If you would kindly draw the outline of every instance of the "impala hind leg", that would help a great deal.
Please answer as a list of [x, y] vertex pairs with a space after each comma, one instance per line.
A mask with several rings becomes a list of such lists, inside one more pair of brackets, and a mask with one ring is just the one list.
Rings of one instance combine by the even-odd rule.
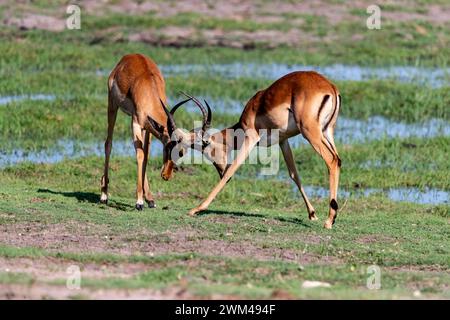
[[146, 130], [142, 130], [141, 125], [133, 120], [131, 125], [133, 137], [133, 141], [136, 153], [137, 167], [137, 176], [136, 199], [136, 204], [135, 208], [138, 210], [143, 210], [144, 206], [144, 187], [145, 183], [144, 181], [146, 173], [145, 171], [148, 155], [146, 155], [144, 149], [149, 150], [145, 146], [145, 140], [148, 139], [148, 134]]
[[281, 142], [280, 141], [280, 146], [286, 165], [288, 169], [290, 178], [295, 182], [300, 192], [307, 207], [308, 215], [310, 220], [317, 220], [317, 216], [315, 214], [315, 210], [308, 198], [301, 183], [300, 177], [299, 177], [298, 173], [290, 146], [287, 139]]
[[242, 146], [236, 158], [229, 167], [224, 174], [220, 181], [210, 193], [206, 199], [197, 207], [190, 210], [189, 215], [193, 216], [199, 212], [203, 211], [207, 209], [209, 205], [223, 188], [236, 171], [245, 160], [258, 142], [261, 139], [255, 130], [247, 130]]
[[304, 130], [303, 133], [304, 135], [318, 154], [322, 157], [326, 164], [328, 169], [330, 190], [329, 215], [324, 225], [324, 228], [331, 229], [336, 219], [338, 209], [337, 196], [341, 161], [338, 154], [332, 138], [327, 139], [320, 129], [312, 131]]
[[109, 163], [112, 146], [113, 133], [116, 120], [117, 116], [118, 107], [113, 104], [109, 96], [108, 103], [108, 112], [107, 116], [108, 118], [108, 122], [107, 137], [105, 143], [105, 154], [104, 173], [101, 180], [101, 193], [100, 202], [106, 204], [108, 200], [108, 189], [109, 179], [108, 175], [109, 171]]

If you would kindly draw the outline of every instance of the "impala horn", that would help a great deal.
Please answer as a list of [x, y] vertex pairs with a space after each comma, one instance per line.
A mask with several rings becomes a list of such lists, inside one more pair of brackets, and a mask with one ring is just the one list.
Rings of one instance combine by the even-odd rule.
[[167, 123], [167, 127], [169, 135], [171, 136], [174, 131], [176, 130], [176, 125], [173, 116], [169, 111], [163, 101], [160, 98], [160, 101], [165, 112], [168, 118]]
[[207, 104], [207, 109], [203, 106], [199, 100], [194, 97], [187, 94], [183, 92], [181, 92], [181, 93], [194, 101], [196, 105], [200, 108], [201, 111], [203, 116], [202, 127], [202, 131], [204, 132], [208, 129], [210, 128], [212, 115], [211, 109], [205, 99], [206, 106]]
[[167, 125], [169, 135], [171, 136], [173, 132], [177, 129], [175, 121], [173, 115], [176, 110], [182, 105], [191, 100], [191, 98], [189, 98], [187, 99], [177, 103], [172, 109], [169, 113], [169, 111], [163, 101], [160, 98], [160, 101], [166, 114], [168, 118]]

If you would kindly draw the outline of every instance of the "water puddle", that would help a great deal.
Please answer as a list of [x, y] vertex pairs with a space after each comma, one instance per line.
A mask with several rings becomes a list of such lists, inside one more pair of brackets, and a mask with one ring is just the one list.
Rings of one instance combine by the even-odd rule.
[[[436, 189], [426, 188], [423, 190], [416, 188], [390, 188], [385, 190], [383, 189], [368, 188], [359, 190], [351, 191], [339, 189], [338, 196], [342, 198], [361, 198], [376, 194], [381, 194], [393, 201], [400, 202], [408, 202], [422, 204], [438, 205], [441, 204], [448, 204], [450, 200], [450, 193], [446, 191]], [[316, 186], [305, 186], [305, 191], [307, 195], [312, 197], [327, 198], [329, 197], [329, 189]], [[293, 191], [298, 193], [297, 187], [293, 185]]]
[[[236, 120], [238, 120], [239, 116], [242, 112], [246, 104], [241, 102], [240, 101], [226, 98], [222, 99], [215, 99], [210, 97], [204, 96], [196, 96], [196, 98], [202, 102], [206, 100], [210, 106], [213, 113], [236, 115]], [[197, 112], [200, 114], [199, 108], [192, 102], [183, 105], [183, 108], [190, 112]], [[172, 106], [184, 98], [181, 97], [177, 100], [170, 97], [168, 103]]]
[[[364, 120], [351, 119], [343, 117], [339, 117], [337, 123], [335, 133], [335, 139], [337, 143], [349, 144], [366, 142], [384, 139], [394, 139], [398, 138], [402, 139], [414, 137], [421, 138], [430, 138], [442, 136], [450, 136], [450, 123], [441, 119], [433, 119], [419, 123], [408, 124], [395, 121], [379, 116], [375, 116]], [[292, 145], [296, 146], [307, 143], [301, 136], [291, 137]]]
[[[339, 201], [342, 202], [346, 199], [358, 199], [371, 196], [372, 195], [380, 195], [396, 202], [408, 202], [412, 203], [433, 205], [450, 204], [450, 192], [442, 190], [430, 188], [427, 187], [423, 189], [412, 187], [398, 187], [385, 189], [377, 188], [361, 188], [353, 190], [347, 190], [343, 188], [339, 188], [337, 197], [344, 200]], [[279, 181], [288, 182], [291, 186], [291, 190], [295, 197], [301, 198], [298, 188], [294, 182], [288, 177], [286, 172], [279, 172], [277, 176], [271, 176], [258, 174], [258, 173], [252, 176], [259, 180], [266, 180], [275, 179]], [[325, 199], [329, 198], [329, 189], [324, 187], [307, 185], [303, 188], [309, 198], [321, 198]], [[238, 179], [249, 179], [251, 174], [240, 173], [239, 170], [235, 176]]]
[[[365, 142], [387, 138], [408, 138], [412, 137], [425, 138], [431, 138], [439, 136], [450, 136], [450, 122], [440, 119], [432, 119], [424, 122], [411, 124], [390, 120], [381, 116], [374, 116], [364, 120], [352, 119], [339, 116], [335, 133], [335, 140], [339, 143], [349, 144]], [[202, 101], [206, 99], [215, 113], [235, 115], [237, 120], [245, 105], [236, 100], [228, 99], [213, 99], [209, 97], [199, 96], [198, 98]], [[0, 97], [0, 105], [5, 105], [14, 102], [26, 100], [38, 100], [52, 101], [56, 99], [56, 95], [36, 94], [28, 95], [6, 96]], [[290, 139], [292, 145], [296, 146], [307, 143], [301, 136], [297, 136]], [[193, 103], [189, 103], [184, 106], [188, 112], [199, 112], [198, 108]], [[221, 124], [216, 122], [213, 125], [221, 128], [225, 127]], [[175, 104], [175, 99], [168, 99], [171, 105]]]
[[[387, 138], [408, 138], [412, 137], [423, 138], [431, 138], [441, 136], [450, 136], [450, 122], [440, 119], [432, 119], [419, 123], [414, 123], [410, 124], [388, 119], [381, 116], [375, 116], [371, 117], [366, 120], [352, 119], [340, 116], [338, 120], [335, 132], [335, 140], [340, 143], [348, 144], [365, 142]], [[235, 100], [227, 99], [222, 100], [218, 99], [212, 99], [208, 97], [198, 96], [200, 101], [206, 99], [215, 113], [230, 114], [236, 115], [236, 121], [238, 117], [242, 112], [244, 105], [240, 102]], [[297, 136], [290, 139], [291, 143], [295, 146], [302, 144], [307, 143], [301, 136]], [[198, 108], [192, 103], [189, 103], [184, 106], [190, 112], [199, 112]], [[213, 125], [220, 127], [213, 119]], [[173, 104], [175, 100], [169, 102]]]
[[57, 98], [56, 97], [55, 95], [43, 94], [32, 94], [28, 95], [18, 95], [0, 96], [0, 105], [6, 105], [14, 102], [18, 102], [27, 100], [38, 101], [53, 101]]
[[[50, 149], [35, 151], [27, 151], [19, 149], [9, 153], [0, 153], [0, 168], [15, 165], [25, 161], [35, 163], [55, 163], [60, 162], [66, 159], [75, 159], [90, 156], [95, 156], [104, 157], [104, 151], [103, 142], [77, 142], [60, 140], [56, 144], [56, 146]], [[427, 188], [423, 190], [416, 188], [392, 188], [384, 190], [382, 189], [369, 188], [351, 191], [343, 189], [339, 189], [339, 198], [358, 198], [365, 197], [376, 194], [381, 194], [394, 201], [400, 201], [436, 205], [449, 203], [450, 199], [450, 193], [442, 190]], [[116, 156], [134, 156], [134, 148], [131, 140], [129, 141], [113, 141], [112, 159]], [[329, 194], [329, 189], [316, 186], [305, 186], [306, 193], [311, 197], [327, 198]], [[152, 140], [151, 156], [157, 156], [161, 154], [162, 150], [161, 142], [157, 140]], [[291, 181], [286, 175], [281, 174], [279, 179]], [[292, 191], [298, 195], [297, 187], [293, 184]], [[265, 176], [256, 176], [261, 179], [274, 178]], [[238, 179], [245, 177], [237, 173]], [[195, 152], [198, 157], [201, 154]]]
[[[339, 118], [335, 134], [335, 139], [338, 144], [347, 144], [362, 143], [385, 138], [407, 138], [411, 137], [426, 138], [430, 138], [440, 136], [450, 136], [450, 123], [439, 119], [434, 119], [418, 124], [407, 124], [395, 122], [382, 117], [373, 117], [366, 120], [359, 120], [344, 118]], [[47, 149], [35, 151], [29, 151], [21, 149], [17, 149], [10, 152], [0, 152], [0, 167], [14, 165], [24, 161], [29, 161], [35, 163], [53, 163], [68, 159], [78, 158], [88, 156], [103, 156], [104, 148], [104, 141], [92, 142], [78, 142], [71, 140], [61, 140], [56, 142], [54, 147]], [[129, 156], [134, 155], [134, 149], [131, 141], [114, 141], [112, 155]], [[300, 135], [289, 139], [291, 146], [295, 148], [309, 143]], [[153, 139], [151, 153], [152, 156], [161, 154], [162, 146], [159, 140]], [[381, 163], [374, 163], [368, 162], [361, 165], [366, 167], [377, 166], [381, 166]]]
[[375, 79], [382, 80], [395, 80], [400, 82], [421, 84], [433, 87], [440, 87], [449, 85], [450, 73], [450, 68], [427, 68], [408, 66], [376, 67], [365, 67], [354, 65], [346, 65], [338, 64], [326, 66], [294, 65], [272, 63], [270, 64], [245, 63], [236, 62], [228, 64], [194, 64], [172, 65], [162, 65], [161, 69], [165, 77], [176, 76], [187, 76], [195, 74], [203, 74], [216, 77], [235, 78], [255, 77], [258, 78], [277, 79], [284, 75], [294, 71], [309, 70], [314, 70], [325, 75], [330, 79], [344, 81], [363, 81]]
[[[36, 151], [27, 151], [20, 148], [8, 153], [0, 152], [0, 168], [15, 165], [22, 162], [41, 163], [56, 163], [68, 159], [74, 159], [91, 156], [95, 156], [104, 157], [104, 142], [77, 142], [69, 140], [59, 140], [54, 147]], [[113, 141], [112, 156], [134, 156], [135, 154], [133, 143], [131, 139], [126, 141]], [[151, 156], [156, 156], [162, 154], [162, 146], [160, 140], [152, 140]]]
[[[374, 67], [366, 67], [354, 65], [347, 65], [337, 64], [326, 66], [319, 66], [275, 63], [268, 64], [248, 63], [237, 62], [226, 64], [191, 64], [169, 65], [161, 65], [160, 68], [165, 77], [182, 76], [201, 75], [215, 77], [222, 77], [230, 79], [247, 78], [263, 78], [275, 80], [291, 72], [298, 71], [308, 71], [313, 70], [318, 72], [333, 80], [344, 81], [390, 80], [393, 80], [406, 83], [412, 83], [436, 87], [448, 86], [450, 82], [450, 68], [432, 68], [408, 66]], [[108, 76], [111, 70], [96, 70], [96, 76]]]

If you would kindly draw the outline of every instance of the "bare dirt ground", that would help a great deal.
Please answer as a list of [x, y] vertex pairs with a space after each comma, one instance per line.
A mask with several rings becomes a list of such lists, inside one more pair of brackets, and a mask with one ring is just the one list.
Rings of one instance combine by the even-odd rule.
[[[199, 46], [218, 46], [248, 49], [255, 47], [273, 48], [282, 45], [299, 47], [312, 42], [321, 41], [330, 42], [334, 40], [332, 35], [318, 36], [301, 28], [306, 23], [300, 15], [316, 16], [332, 27], [343, 22], [358, 21], [366, 18], [354, 14], [354, 10], [365, 10], [373, 2], [358, 0], [347, 1], [345, 5], [321, 0], [288, 2], [239, 0], [203, 1], [199, 0], [181, 1], [135, 1], [131, 0], [109, 1], [98, 1], [88, 0], [80, 2], [81, 14], [100, 16], [117, 13], [128, 13], [134, 15], [152, 15], [158, 18], [172, 18], [180, 14], [195, 13], [208, 18], [240, 22], [251, 21], [262, 25], [263, 27], [253, 31], [237, 30], [226, 30], [216, 27], [202, 29], [185, 26], [166, 25], [159, 28], [144, 28], [138, 31], [125, 32], [121, 26], [110, 29], [93, 31], [97, 38], [107, 38], [113, 41], [137, 41], [162, 46], [186, 47]], [[11, 1], [1, 1], [0, 6], [6, 7], [2, 20], [2, 24], [15, 27], [22, 30], [39, 29], [56, 32], [65, 30], [66, 6], [58, 6], [42, 9], [37, 9], [24, 0], [11, 5]], [[401, 9], [382, 11], [382, 19], [389, 21], [425, 21], [440, 25], [450, 22], [450, 5], [427, 5], [425, 11], [413, 12], [414, 1], [389, 1], [384, 3]], [[289, 25], [291, 30], [285, 31], [270, 28], [271, 22]], [[361, 36], [357, 34], [352, 38], [356, 41], [360, 40]]]
[[[156, 234], [146, 231], [123, 234], [111, 231], [107, 226], [75, 223], [60, 224], [20, 223], [2, 225], [0, 231], [0, 243], [16, 247], [29, 247], [42, 248], [49, 252], [119, 254], [123, 256], [136, 255], [156, 256], [161, 254], [194, 253], [206, 256], [255, 259], [256, 260], [278, 260], [294, 262], [300, 265], [340, 263], [337, 258], [320, 256], [306, 252], [269, 248], [264, 248], [258, 244], [258, 240], [254, 241], [229, 242], [224, 240], [212, 240], [204, 238], [194, 230], [181, 230], [169, 231]], [[229, 295], [211, 295], [198, 297], [187, 291], [187, 279], [180, 279], [179, 283], [161, 290], [153, 289], [95, 289], [84, 286], [79, 290], [66, 288], [63, 284], [51, 284], [67, 277], [67, 267], [74, 265], [79, 267], [83, 278], [99, 280], [108, 278], [121, 279], [129, 279], [151, 270], [160, 270], [177, 262], [154, 262], [150, 263], [136, 262], [107, 262], [103, 263], [74, 261], [60, 257], [12, 258], [0, 257], [0, 273], [22, 274], [31, 280], [22, 284], [0, 283], [0, 299], [71, 299], [75, 298], [102, 299], [236, 299], [240, 297]], [[195, 257], [182, 263], [188, 269], [195, 268], [202, 262]], [[279, 290], [273, 292], [271, 299], [286, 299], [293, 298], [287, 293]], [[328, 241], [314, 236], [310, 239], [299, 239], [299, 241]], [[261, 274], [269, 271], [258, 267], [254, 272]], [[223, 223], [223, 218], [217, 218]]]
[[[222, 298], [233, 299], [237, 297], [217, 295], [200, 297], [188, 292], [186, 286], [186, 280], [180, 279], [179, 284], [159, 290], [155, 289], [99, 289], [87, 288], [81, 284], [84, 278], [100, 280], [107, 278], [129, 278], [151, 269], [156, 269], [164, 267], [155, 263], [150, 265], [142, 263], [103, 263], [105, 264], [75, 262], [58, 258], [43, 257], [34, 259], [26, 258], [0, 258], [0, 272], [6, 273], [25, 274], [33, 279], [30, 284], [0, 284], [0, 299], [72, 299], [76, 298], [91, 299], [193, 299], [209, 298], [216, 299]], [[80, 289], [68, 287], [64, 285], [52, 285], [50, 282], [68, 278], [67, 268], [73, 265], [80, 267], [81, 277]], [[195, 260], [188, 262], [191, 266], [195, 264]]]
[[[82, 288], [78, 289], [69, 289], [63, 286], [56, 286], [44, 284], [20, 285], [6, 285], [0, 284], [0, 300], [56, 299], [74, 299], [78, 298], [85, 299], [120, 300], [138, 300], [149, 299], [153, 300], [174, 299], [199, 299], [201, 298], [188, 293], [186, 289], [179, 287], [171, 287], [163, 290], [141, 289], [135, 289], [131, 290], [123, 289], [104, 289], [94, 290]], [[211, 299], [223, 298], [218, 296]], [[223, 297], [229, 299], [234, 297]]]
[[[79, 266], [81, 271], [85, 277], [90, 278], [100, 279], [108, 277], [121, 278], [128, 278], [145, 271], [149, 270], [149, 266], [142, 263], [106, 263], [102, 264], [92, 263], [82, 263], [65, 260], [58, 258], [48, 257], [34, 258], [36, 259], [26, 258], [16, 258], [12, 259], [0, 257], [0, 271], [4, 272], [25, 273], [35, 278], [45, 281], [49, 281], [67, 278], [67, 268], [75, 264]], [[152, 268], [158, 267], [155, 263]]]
[[[202, 237], [198, 232], [191, 230], [177, 230], [154, 234], [144, 231], [137, 233], [116, 235], [105, 227], [87, 224], [80, 225], [73, 223], [44, 225], [35, 223], [28, 223], [24, 224], [4, 224], [0, 233], [0, 243], [17, 247], [37, 247], [53, 252], [61, 251], [79, 253], [106, 253], [126, 255], [138, 254], [151, 256], [160, 254], [195, 253], [207, 256], [222, 256], [236, 258], [249, 258], [262, 261], [277, 260], [296, 262], [302, 265], [307, 264], [322, 264], [339, 263], [338, 258], [317, 255], [299, 250], [264, 248], [255, 241], [234, 242], [221, 240], [213, 240]], [[319, 240], [315, 239], [298, 239], [305, 243]]]

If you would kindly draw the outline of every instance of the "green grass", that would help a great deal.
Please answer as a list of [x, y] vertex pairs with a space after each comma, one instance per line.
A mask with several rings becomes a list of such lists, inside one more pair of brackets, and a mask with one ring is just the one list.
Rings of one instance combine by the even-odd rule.
[[[166, 237], [167, 231], [192, 230], [197, 234], [186, 241], [222, 241], [232, 244], [250, 245], [269, 250], [283, 250], [336, 259], [332, 264], [303, 264], [287, 261], [264, 261], [199, 255], [195, 252], [150, 257], [142, 253], [129, 256], [96, 252], [73, 253], [69, 247], [48, 251], [35, 247], [18, 248], [4, 245], [0, 249], [0, 256], [10, 259], [22, 257], [38, 258], [49, 256], [62, 262], [97, 263], [145, 263], [150, 269], [129, 279], [111, 278], [100, 280], [93, 278], [84, 279], [83, 285], [89, 288], [125, 288], [132, 289], [150, 287], [156, 289], [178, 284], [181, 278], [187, 278], [189, 292], [206, 296], [213, 293], [236, 294], [242, 297], [259, 298], [269, 297], [277, 290], [285, 291], [294, 297], [311, 298], [330, 298], [334, 295], [341, 298], [390, 298], [410, 295], [417, 288], [426, 296], [446, 296], [449, 279], [444, 273], [435, 271], [406, 271], [409, 267], [447, 270], [450, 266], [448, 246], [448, 207], [440, 207], [447, 215], [433, 214], [439, 207], [392, 202], [378, 196], [348, 201], [333, 230], [323, 230], [321, 223], [309, 222], [302, 202], [286, 181], [248, 179], [244, 177], [233, 179], [210, 207], [210, 211], [195, 218], [186, 217], [187, 209], [198, 203], [198, 197], [204, 197], [217, 180], [211, 167], [197, 166], [189, 173], [178, 172], [173, 181], [167, 183], [158, 178], [158, 161], [153, 161], [149, 170], [152, 189], [157, 195], [158, 209], [137, 212], [133, 209], [135, 166], [131, 159], [113, 159], [112, 165], [110, 206], [97, 204], [101, 159], [90, 158], [53, 165], [24, 165], [1, 171], [2, 190], [0, 194], [0, 222], [4, 227], [13, 224], [47, 225], [57, 224], [72, 225], [72, 234], [83, 238], [83, 232], [77, 227], [88, 224], [107, 231], [93, 231], [101, 239], [104, 232], [117, 241], [165, 243], [173, 240]], [[383, 269], [382, 290], [377, 292], [365, 289], [366, 267], [372, 264], [378, 264]], [[301, 290], [301, 284], [305, 279], [332, 283], [331, 289]], [[327, 205], [326, 199], [312, 199], [322, 221], [325, 217]], [[26, 281], [15, 275], [1, 274], [0, 283], [13, 283]], [[305, 170], [304, 181], [310, 182], [310, 175]], [[344, 184], [350, 173], [343, 171]], [[62, 280], [50, 282], [55, 285], [66, 283]], [[189, 267], [189, 260], [195, 261], [195, 267]], [[281, 192], [273, 193], [275, 185]], [[178, 194], [187, 191], [182, 198]]]

